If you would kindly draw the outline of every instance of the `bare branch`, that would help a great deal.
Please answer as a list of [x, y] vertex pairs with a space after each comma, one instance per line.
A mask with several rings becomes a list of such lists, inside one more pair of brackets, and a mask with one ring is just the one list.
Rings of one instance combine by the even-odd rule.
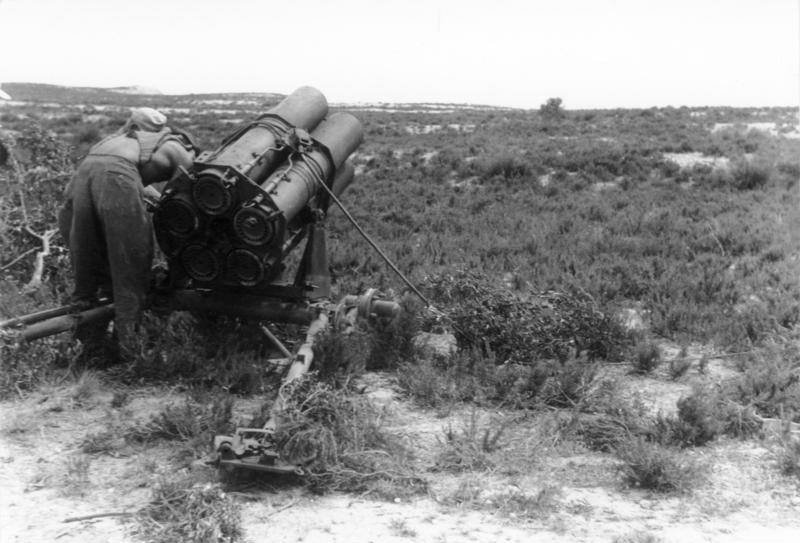
[[44, 269], [45, 258], [51, 254], [51, 249], [50, 242], [52, 237], [59, 230], [53, 229], [47, 231], [42, 235], [38, 235], [33, 232], [26, 226], [27, 231], [41, 240], [42, 244], [42, 250], [37, 253], [35, 261], [34, 270], [31, 279], [27, 285], [25, 285], [24, 290], [29, 292], [36, 290], [41, 286]]
[[30, 254], [36, 251], [36, 248], [31, 248], [20, 255], [16, 258], [10, 262], [0, 267], [0, 272], [4, 271], [20, 261]]

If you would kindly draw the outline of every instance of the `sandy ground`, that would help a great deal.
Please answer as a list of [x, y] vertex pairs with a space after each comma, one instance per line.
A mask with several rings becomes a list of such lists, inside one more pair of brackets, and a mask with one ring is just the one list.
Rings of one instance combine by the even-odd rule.
[[[426, 496], [379, 499], [369, 495], [313, 495], [299, 485], [232, 493], [241, 504], [247, 541], [348, 542], [388, 542], [403, 541], [468, 542], [716, 542], [797, 541], [800, 536], [800, 481], [780, 475], [775, 464], [776, 441], [769, 438], [744, 441], [726, 439], [686, 452], [704, 466], [702, 479], [688, 495], [661, 495], [622, 487], [614, 456], [589, 451], [574, 443], [556, 443], [546, 416], [488, 410], [476, 412], [481, 421], [514, 418], [514, 432], [506, 437], [507, 448], [516, 452], [500, 468], [464, 474], [435, 473], [429, 470], [446, 427], [462, 425], [475, 408], [457, 407], [444, 414], [418, 409], [402, 398], [387, 375], [368, 375], [365, 379], [366, 394], [384, 408], [390, 428], [408, 439], [417, 453], [420, 472], [431, 484]], [[180, 398], [180, 394], [156, 389], [138, 390], [125, 409], [110, 408], [111, 392], [103, 388], [76, 404], [74, 385], [59, 385], [0, 405], [0, 542], [117, 542], [138, 541], [126, 516], [111, 516], [67, 522], [74, 517], [135, 511], [147, 502], [153, 476], [171, 469], [181, 451], [175, 444], [136, 448], [122, 444], [111, 454], [85, 455], [78, 448], [85, 436], [116, 423], [121, 425], [146, 417]], [[684, 381], [675, 383], [656, 376], [626, 379], [626, 393], [641, 393], [654, 410], [669, 409], [699, 375], [694, 368]], [[730, 370], [722, 360], [711, 360], [703, 377], [723, 378]], [[515, 496], [533, 499], [538, 507], [517, 509], [508, 506]], [[193, 463], [199, 479], [213, 480], [216, 475], [212, 469]], [[251, 399], [237, 406], [238, 413], [251, 409], [259, 401]], [[456, 499], [466, 487], [476, 489], [468, 499]], [[610, 366], [606, 371], [624, 373], [621, 367]]]

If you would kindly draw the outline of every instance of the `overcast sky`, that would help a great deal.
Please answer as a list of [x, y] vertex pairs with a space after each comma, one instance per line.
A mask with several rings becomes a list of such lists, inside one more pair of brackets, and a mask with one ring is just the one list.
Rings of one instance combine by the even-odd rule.
[[0, 81], [24, 81], [99, 87], [143, 85], [169, 93], [240, 91], [288, 93], [302, 84], [316, 86], [333, 102], [455, 102], [536, 108], [549, 97], [561, 96], [567, 109], [622, 107], [729, 105], [736, 106], [797, 105], [800, 98], [800, 0], [385, 0], [0, 0]]

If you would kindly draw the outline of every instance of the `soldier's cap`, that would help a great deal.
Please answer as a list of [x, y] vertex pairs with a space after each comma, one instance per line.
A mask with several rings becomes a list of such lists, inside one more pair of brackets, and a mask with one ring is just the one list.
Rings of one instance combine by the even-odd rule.
[[157, 132], [161, 130], [165, 127], [167, 120], [166, 116], [162, 113], [152, 108], [146, 107], [139, 108], [136, 108], [131, 111], [131, 116], [129, 120], [129, 124], [134, 124], [138, 126], [140, 130], [152, 132]]

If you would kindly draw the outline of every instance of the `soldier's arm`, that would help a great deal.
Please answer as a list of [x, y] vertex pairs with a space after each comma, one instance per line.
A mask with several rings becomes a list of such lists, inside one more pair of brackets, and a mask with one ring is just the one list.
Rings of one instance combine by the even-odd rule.
[[149, 162], [141, 167], [141, 172], [143, 183], [147, 185], [169, 180], [178, 172], [180, 167], [188, 168], [192, 165], [195, 155], [193, 151], [188, 149], [183, 145], [177, 141], [172, 141], [168, 140], [161, 145], [156, 151]]

